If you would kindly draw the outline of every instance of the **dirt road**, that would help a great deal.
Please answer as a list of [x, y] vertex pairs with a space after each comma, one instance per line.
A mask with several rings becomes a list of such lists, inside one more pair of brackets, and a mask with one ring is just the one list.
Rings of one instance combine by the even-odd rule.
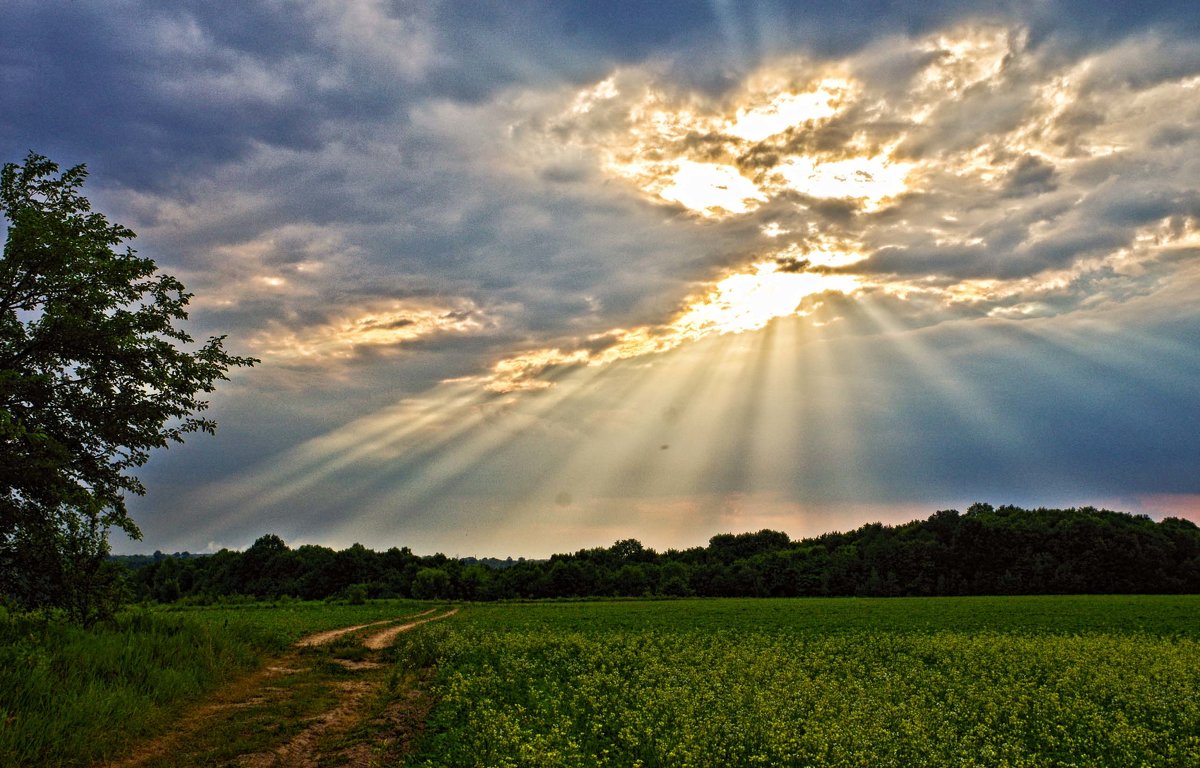
[[[310, 647], [328, 643], [338, 638], [365, 628], [393, 623], [399, 619], [387, 619], [379, 621], [330, 630], [303, 638], [295, 643], [296, 647]], [[425, 616], [437, 610], [432, 608], [414, 615], [414, 617]]]
[[[431, 609], [404, 617], [339, 628], [300, 639], [289, 652], [264, 664], [259, 670], [224, 687], [208, 701], [187, 711], [171, 732], [138, 747], [122, 760], [103, 764], [108, 768], [155, 768], [195, 764], [241, 766], [247, 768], [316, 768], [320, 755], [336, 755], [343, 766], [376, 765], [381, 755], [398, 756], [421, 730], [430, 702], [381, 658], [402, 632], [455, 615], [457, 608], [443, 610]], [[387, 625], [386, 629], [372, 633], [364, 630]], [[357, 737], [341, 737], [353, 730]]]
[[443, 619], [458, 613], [458, 608], [454, 608], [440, 615], [392, 627], [366, 638], [363, 643], [365, 647], [371, 650], [381, 650], [392, 645], [396, 638], [400, 633], [408, 631], [422, 624], [432, 621]]

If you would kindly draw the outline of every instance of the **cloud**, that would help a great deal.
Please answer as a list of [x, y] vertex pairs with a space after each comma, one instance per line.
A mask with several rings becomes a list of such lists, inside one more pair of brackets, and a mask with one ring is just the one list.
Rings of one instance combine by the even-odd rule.
[[[1164, 253], [1189, 254], [1195, 206], [1188, 173], [1194, 162], [1180, 151], [1196, 139], [1174, 132], [1170, 143], [1145, 115], [1189, 100], [1200, 68], [1152, 60], [1156, 32], [1113, 49], [1075, 57], [1047, 42], [1035, 47], [1026, 28], [974, 23], [922, 37], [886, 40], [843, 60], [821, 61], [792, 57], [763, 63], [735, 87], [713, 96], [679, 89], [654, 67], [625, 67], [573, 95], [543, 100], [513, 133], [530, 162], [566, 150], [590, 159], [602, 172], [659, 205], [674, 207], [718, 239], [727, 234], [742, 237], [740, 263], [732, 252], [724, 267], [659, 325], [618, 327], [573, 340], [503, 359], [484, 380], [499, 388], [545, 386], [538, 372], [661, 352], [702, 335], [689, 320], [723, 303], [714, 297], [739, 280], [762, 280], [763, 254], [769, 254], [783, 276], [808, 260], [822, 239], [854, 240], [857, 256], [836, 266], [846, 281], [832, 289], [851, 294], [867, 290], [923, 299], [927, 323], [954, 316], [1037, 317], [1069, 312], [1098, 300], [1116, 301], [1155, 291], [1176, 266]], [[800, 311], [803, 296], [787, 300], [787, 310], [762, 310], [764, 293], [743, 302], [770, 319]], [[1110, 74], [1132, 49], [1143, 59], [1139, 73], [1121, 79]], [[883, 60], [905, 60], [905, 77], [873, 82]], [[742, 325], [725, 318], [707, 326], [717, 334], [762, 327], [763, 321]], [[758, 229], [750, 238], [743, 221]], [[835, 141], [818, 138], [833, 129]]]
[[[422, 450], [376, 437], [356, 467], [341, 467], [297, 516], [314, 532], [331, 511], [361, 503], [382, 532], [390, 504], [437, 542], [437, 516], [397, 502], [402, 487], [455, 520], [447, 488], [462, 498], [494, 489], [509, 511], [534, 498], [583, 525], [627, 488], [679, 499], [726, 493], [795, 511], [800, 501], [884, 503], [883, 484], [904, 497], [1020, 486], [1031, 466], [1021, 451], [1064, 470], [1041, 490], [1194, 494], [1150, 433], [1185, 454], [1193, 445], [1173, 422], [1191, 413], [1180, 383], [1194, 366], [1194, 293], [1200, 216], [1200, 56], [1194, 43], [1200, 11], [1173, 2], [1117, 8], [1019, 0], [985, 13], [962, 3], [712, 6], [666, 2], [632, 16], [590, 3], [495, 2], [427, 4], [315, 1], [237, 5], [14, 1], [0, 30], [0, 145], [7, 160], [37, 149], [63, 163], [88, 162], [95, 206], [140, 234], [134, 245], [195, 291], [191, 327], [198, 335], [228, 333], [232, 349], [264, 358], [215, 395], [224, 427], [214, 443], [176, 448], [150, 466], [164, 522], [187, 519], [173, 495], [202, 503], [208, 488], [196, 480], [263, 468], [330, 434], [342, 450], [390, 419], [424, 418], [412, 403], [444, 405], [476, 432], [439, 422], [462, 446]], [[289, 516], [283, 502], [238, 525], [254, 533]], [[1109, 447], [1066, 445], [1062, 434], [1101, 441], [1104, 428], [1123, 435]], [[663, 433], [660, 412], [683, 414]], [[202, 541], [234, 539], [215, 529]]]
[[297, 331], [280, 324], [272, 325], [260, 336], [250, 341], [251, 349], [268, 359], [280, 359], [285, 365], [300, 362], [318, 365], [328, 364], [330, 358], [348, 358], [370, 351], [395, 349], [447, 334], [472, 333], [483, 326], [474, 309], [466, 306], [460, 308], [399, 302], [392, 302], [350, 317], [336, 319], [324, 326], [310, 327]]
[[[104, 111], [101, 126], [151, 126], [150, 159], [129, 167], [174, 169], [151, 183], [117, 174], [101, 197], [142, 234], [140, 244], [197, 289], [198, 325], [264, 340], [284, 327], [308, 340], [385, 302], [432, 301], [473, 308], [489, 317], [488, 341], [462, 349], [482, 372], [511, 357], [558, 349], [565, 356], [631, 329], [663, 327], [733, 274], [753, 275], [765, 261], [797, 264], [820, 239], [854, 240], [867, 258], [839, 268], [859, 289], [890, 284], [897, 295], [941, 295], [930, 322], [962, 309], [984, 281], [1000, 281], [975, 308], [984, 313], [1065, 311], [1086, 298], [1087, 281], [1060, 277], [1129, 248], [1138, 231], [1197, 211], [1188, 173], [1194, 171], [1196, 110], [1187, 108], [1200, 65], [1187, 44], [1152, 29], [1105, 48], [1076, 47], [1039, 32], [1039, 14], [913, 26], [908, 34], [871, 34], [842, 49], [773, 55], [767, 45], [713, 88], [697, 90], [680, 75], [688, 44], [647, 61], [628, 57], [583, 88], [551, 76], [545, 66], [498, 72], [491, 85], [463, 100], [450, 85], [472, 60], [441, 43], [477, 38], [468, 18], [457, 31], [447, 26], [447, 11], [314, 1], [303, 4], [288, 27], [255, 5], [228, 17], [203, 8], [141, 12], [146, 44], [132, 57], [119, 57], [109, 38], [72, 27], [85, 59], [104, 72], [135, 79], [126, 120]], [[62, 23], [30, 4], [17, 19], [27, 31]], [[510, 35], [520, 15], [496, 6], [482, 12]], [[46, 59], [55, 77], [68, 75], [66, 59]], [[1052, 299], [1030, 295], [1037, 281], [1055, 287]], [[702, 24], [740, 25], [749, 18], [712, 18]], [[1154, 284], [1126, 270], [1127, 286]], [[98, 9], [82, 3], [77, 18], [95, 18]], [[596, 71], [604, 56], [571, 72]]]
[[[1171, 267], [1134, 242], [1140, 232], [1193, 216], [1196, 204], [1186, 177], [1195, 136], [1143, 118], [1187, 99], [1200, 66], [1155, 31], [1108, 49], [1075, 52], [1012, 22], [966, 22], [923, 34], [881, 37], [836, 56], [765, 55], [717, 91], [690, 91], [667, 60], [623, 64], [585, 87], [539, 79], [518, 87], [504, 74], [491, 98], [449, 99], [427, 90], [455, 66], [434, 41], [448, 33], [434, 14], [395, 13], [378, 4], [312, 3], [300, 9], [306, 33], [278, 34], [252, 46], [236, 25], [205, 13], [148, 16], [150, 51], [191, 64], [178, 77], [153, 81], [152, 98], [212, 116], [244, 109], [283, 116], [296, 140], [262, 131], [258, 118], [227, 120], [243, 144], [179, 194], [163, 195], [158, 187], [111, 189], [107, 196], [138, 225], [144, 243], [196, 289], [199, 326], [243, 328], [248, 348], [275, 350], [267, 367], [305, 358], [315, 373], [322, 361], [374, 365], [385, 348], [403, 358], [415, 339], [373, 324], [406, 306], [435, 307], [410, 327], [431, 330], [460, 311], [487, 320], [471, 327], [458, 364], [494, 387], [543, 387], [560, 370], [667, 350], [707, 334], [752, 329], [801, 309], [808, 294], [881, 292], [915, 303], [902, 314], [934, 323], [955, 316], [1029, 317], [1069, 311], [1094, 295], [1125, 296], [1152, 289]], [[697, 323], [739, 279], [761, 287], [739, 301], [761, 304], [765, 268], [781, 283], [813, 284], [747, 323], [724, 318]], [[832, 242], [853, 242], [854, 259], [833, 265], [820, 256]], [[403, 340], [398, 344], [352, 342], [361, 338]], [[1175, 113], [1185, 126], [1200, 116]]]
[[1025, 197], [1054, 191], [1057, 187], [1055, 180], [1056, 171], [1055, 166], [1051, 163], [1031, 154], [1027, 154], [1021, 157], [1007, 174], [1003, 196], [1008, 197]]
[[340, 3], [312, 0], [290, 4], [285, 13], [269, 3], [243, 3], [232, 9], [197, 3], [166, 7], [152, 3], [72, 3], [69, 8], [19, 0], [6, 16], [6, 31], [14, 42], [5, 65], [7, 114], [20, 113], [23, 119], [9, 123], [0, 136], [5, 145], [21, 143], [50, 152], [47, 141], [70, 150], [69, 162], [88, 162], [108, 183], [166, 192], [179, 174], [203, 175], [215, 164], [245, 160], [262, 146], [315, 150], [326, 144], [335, 123], [394, 117], [406, 85], [420, 79], [436, 62], [435, 34], [419, 7], [397, 10], [374, 0]]

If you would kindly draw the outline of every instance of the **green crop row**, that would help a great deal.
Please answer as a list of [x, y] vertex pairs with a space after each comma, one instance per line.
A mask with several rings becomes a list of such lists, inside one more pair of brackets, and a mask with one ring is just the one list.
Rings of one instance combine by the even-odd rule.
[[524, 629], [554, 632], [577, 629], [588, 633], [620, 630], [749, 628], [756, 631], [816, 635], [870, 632], [935, 632], [942, 631], [1047, 634], [1135, 633], [1162, 636], [1182, 636], [1200, 639], [1200, 595], [1075, 595], [1065, 596], [938, 597], [922, 598], [740, 598], [663, 600], [561, 601], [476, 605], [469, 610], [472, 624], [498, 629]]
[[[474, 608], [455, 621], [425, 628], [404, 643], [437, 646], [438, 674], [434, 691], [439, 701], [429, 721], [428, 737], [412, 763], [431, 766], [1200, 766], [1200, 640], [1189, 632], [1165, 632], [1180, 603], [1153, 600], [1127, 605], [1095, 598], [1055, 624], [1043, 610], [1048, 606], [1024, 597], [1005, 601], [946, 601], [946, 619], [933, 618], [936, 603], [865, 605], [875, 610], [872, 627], [851, 618], [864, 601], [749, 601], [525, 605], [504, 608]], [[1119, 617], [1126, 610], [1165, 631], [1155, 634], [1130, 626], [1073, 630], [1089, 606]], [[973, 614], [980, 624], [1000, 623], [1006, 606], [1016, 629], [954, 629], [945, 625]], [[827, 632], [812, 623], [807, 611], [832, 618]], [[1044, 616], [1031, 630], [1028, 615]]]

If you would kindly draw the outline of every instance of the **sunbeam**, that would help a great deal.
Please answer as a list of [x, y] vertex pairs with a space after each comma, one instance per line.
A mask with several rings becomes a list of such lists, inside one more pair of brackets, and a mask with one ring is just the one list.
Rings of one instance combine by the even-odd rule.
[[754, 376], [755, 401], [749, 406], [743, 440], [743, 449], [748, 458], [746, 485], [748, 490], [762, 490], [777, 493], [789, 486], [796, 475], [803, 472], [805, 462], [804, 451], [803, 415], [809, 395], [792, 359], [804, 359], [806, 367], [814, 364], [804, 331], [809, 324], [807, 319], [794, 317], [775, 320], [763, 332], [763, 343], [758, 352]]
[[802, 390], [808, 394], [800, 430], [805, 474], [807, 481], [825, 489], [824, 495], [835, 500], [874, 498], [873, 481], [864, 462], [859, 421], [883, 400], [879, 392], [868, 389], [875, 385], [862, 377], [864, 372], [877, 372], [851, 345], [837, 344], [837, 339], [828, 334], [828, 327], [805, 328], [805, 336], [812, 336], [804, 346], [805, 355], [793, 357], [790, 362]]
[[378, 463], [394, 453], [398, 444], [410, 445], [419, 439], [422, 450], [427, 452], [452, 442], [460, 435], [477, 426], [480, 420], [476, 406], [489, 396], [476, 388], [451, 384], [442, 390], [423, 397], [406, 400], [391, 408], [359, 419], [322, 436], [312, 439], [261, 467], [257, 467], [213, 489], [204, 489], [201, 495], [221, 513], [205, 522], [205, 532], [211, 532], [238, 520], [302, 501], [307, 492], [337, 477], [340, 472], [364, 462]]
[[[195, 290], [195, 336], [228, 334], [230, 348], [263, 361], [221, 387], [212, 415], [223, 423], [216, 440], [157, 455], [146, 468], [149, 497], [129, 501], [154, 546], [234, 545], [266, 530], [321, 543], [352, 541], [473, 550], [477, 542], [504, 542], [517, 555], [603, 542], [599, 536], [659, 536], [669, 547], [752, 525], [829, 526], [987, 498], [998, 503], [1197, 496], [1194, 382], [1200, 371], [1195, 342], [1200, 230], [1194, 180], [1200, 169], [1200, 61], [1188, 36], [1165, 23], [1124, 28], [1133, 11], [1094, 36], [1059, 35], [1055, 11], [942, 9], [899, 20], [895, 9], [844, 12], [808, 4], [709, 2], [683, 12], [673, 4], [645, 12], [636, 27], [620, 28], [619, 15], [574, 2], [531, 15], [520, 7], [361, 4], [298, 21], [308, 32], [268, 51], [248, 49], [211, 15], [162, 13], [136, 57], [147, 68], [181, 55], [197, 75], [143, 97], [141, 115], [187, 114], [216, 129], [202, 141], [165, 128], [77, 133], [117, 175], [97, 199], [140, 230], [139, 247]], [[116, 156], [102, 136], [151, 136], [149, 151]], [[317, 79], [298, 77], [279, 50], [329, 63]], [[149, 82], [126, 70], [108, 82]]]
[[681, 451], [686, 455], [697, 446], [681, 438], [681, 425], [690, 421], [694, 408], [705, 409], [703, 393], [714, 358], [697, 354], [690, 346], [660, 355], [649, 361], [628, 361], [613, 364], [619, 368], [616, 374], [626, 382], [623, 390], [606, 399], [605, 418], [587, 438], [573, 446], [573, 454], [544, 479], [529, 497], [517, 499], [518, 506], [544, 507], [546, 500], [564, 492], [576, 503], [552, 510], [558, 515], [586, 512], [590, 500], [635, 492], [635, 488], [660, 488], [673, 483], [677, 456]]
[[922, 381], [938, 393], [940, 401], [970, 434], [971, 441], [988, 445], [994, 450], [1020, 452], [1028, 440], [1011, 421], [1006, 421], [987, 399], [985, 393], [972, 390], [962, 372], [955, 370], [942, 354], [930, 345], [921, 329], [909, 329], [902, 326], [889, 311], [887, 306], [871, 295], [858, 296], [856, 305], [880, 330], [889, 340], [890, 349], [899, 354], [912, 370], [921, 372]]
[[605, 377], [606, 371], [601, 368], [583, 368], [567, 373], [551, 389], [506, 396], [505, 405], [483, 423], [475, 425], [452, 442], [440, 442], [436, 450], [422, 452], [423, 462], [411, 458], [405, 463], [412, 467], [411, 475], [397, 479], [385, 465], [349, 493], [347, 500], [357, 512], [348, 516], [342, 530], [386, 532], [403, 529], [405, 525], [417, 523], [427, 514], [431, 502], [443, 494], [462, 494], [463, 477], [471, 473], [487, 478], [485, 467], [511, 458], [515, 446], [543, 439], [555, 412], [591, 392], [596, 381]]

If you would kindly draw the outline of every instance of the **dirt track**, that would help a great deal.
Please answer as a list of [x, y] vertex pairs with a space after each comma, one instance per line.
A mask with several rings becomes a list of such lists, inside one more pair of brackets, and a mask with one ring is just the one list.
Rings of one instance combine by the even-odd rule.
[[[344, 669], [357, 679], [336, 681], [329, 687], [337, 702], [318, 714], [306, 718], [306, 726], [282, 744], [268, 751], [248, 752], [220, 764], [265, 768], [269, 766], [300, 768], [317, 765], [316, 744], [324, 734], [344, 732], [367, 717], [366, 708], [384, 684], [383, 664], [376, 660], [377, 653], [390, 646], [400, 634], [426, 623], [447, 618], [458, 612], [457, 607], [434, 616], [434, 608], [406, 617], [351, 626], [314, 634], [296, 642], [291, 652], [270, 661], [257, 671], [228, 685], [209, 700], [186, 713], [173, 731], [140, 746], [122, 760], [102, 764], [110, 768], [135, 768], [141, 766], [186, 765], [204, 761], [203, 756], [192, 752], [187, 746], [207, 730], [220, 727], [237, 718], [240, 713], [264, 704], [286, 710], [286, 698], [293, 690], [287, 679], [314, 673], [311, 651], [352, 633], [408, 619], [405, 623], [362, 637], [362, 646], [368, 653], [368, 659], [348, 660], [336, 658], [324, 660]], [[403, 711], [383, 717], [385, 721], [399, 720], [404, 722], [383, 724], [397, 726], [400, 732], [409, 733], [422, 727], [423, 715], [422, 704], [411, 695], [399, 700]], [[351, 745], [342, 751], [347, 766], [368, 765], [369, 751], [362, 745]]]
[[[345, 635], [369, 627], [393, 623], [397, 619], [384, 620], [326, 631], [303, 638], [295, 643], [295, 647], [310, 647], [325, 644]], [[431, 608], [415, 615], [417, 617], [426, 616], [436, 610]], [[414, 624], [405, 626], [416, 626]]]
[[[371, 650], [381, 650], [391, 645], [399, 634], [425, 623], [446, 618], [458, 612], [458, 608], [454, 608], [440, 615], [392, 627], [369, 637], [364, 640], [364, 646]], [[419, 616], [426, 615], [433, 610], [417, 615]]]

